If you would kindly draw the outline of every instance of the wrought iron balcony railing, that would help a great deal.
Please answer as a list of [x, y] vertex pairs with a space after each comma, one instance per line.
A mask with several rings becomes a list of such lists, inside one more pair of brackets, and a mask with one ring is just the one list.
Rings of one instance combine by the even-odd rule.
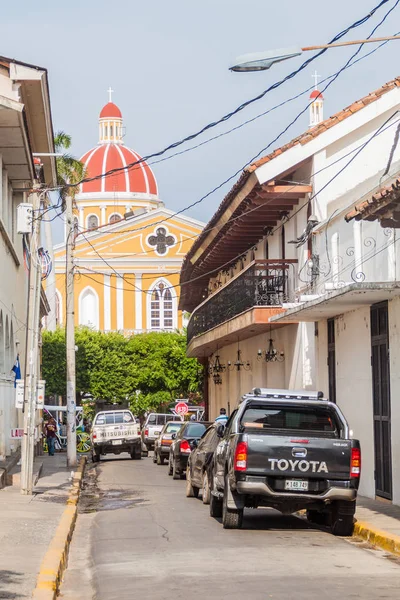
[[294, 270], [296, 260], [275, 260], [270, 259], [254, 261], [248, 267], [217, 291], [211, 295], [195, 309], [190, 318], [188, 326], [188, 343], [194, 337], [207, 331], [219, 325], [251, 308], [259, 306], [278, 306], [289, 301], [290, 294], [290, 283], [294, 280], [290, 273], [290, 269]]

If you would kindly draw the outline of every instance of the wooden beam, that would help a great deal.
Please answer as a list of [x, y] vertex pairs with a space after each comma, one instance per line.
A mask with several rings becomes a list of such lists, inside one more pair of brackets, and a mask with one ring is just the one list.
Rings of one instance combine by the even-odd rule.
[[298, 195], [302, 195], [312, 193], [312, 186], [310, 185], [298, 184], [295, 183], [291, 184], [280, 185], [268, 186], [270, 185], [265, 186], [261, 186], [264, 191], [270, 193], [281, 194], [294, 193]]

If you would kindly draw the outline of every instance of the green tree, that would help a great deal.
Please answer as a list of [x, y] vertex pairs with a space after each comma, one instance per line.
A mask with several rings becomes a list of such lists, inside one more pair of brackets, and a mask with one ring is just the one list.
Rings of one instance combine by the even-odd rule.
[[[81, 396], [88, 393], [96, 400], [106, 400], [110, 402], [130, 402], [134, 411], [138, 414], [170, 404], [177, 397], [198, 397], [200, 384], [199, 377], [199, 367], [197, 361], [186, 357], [186, 334], [155, 332], [140, 334], [127, 339], [121, 333], [102, 333], [85, 327], [76, 329], [76, 344], [78, 348], [76, 355], [76, 366], [77, 388]], [[43, 375], [46, 382], [47, 393], [64, 395], [66, 374], [65, 361], [65, 331], [58, 328], [55, 332], [45, 331], [43, 337]]]
[[86, 174], [84, 163], [72, 156], [68, 151], [70, 149], [72, 141], [70, 135], [62, 131], [58, 131], [55, 135], [54, 141], [55, 151], [57, 153], [62, 153], [62, 155], [56, 158], [57, 169], [58, 185], [62, 186], [60, 195], [64, 201], [67, 192], [70, 196], [74, 197], [78, 191], [78, 187], [66, 188], [67, 184], [75, 184], [82, 180]]

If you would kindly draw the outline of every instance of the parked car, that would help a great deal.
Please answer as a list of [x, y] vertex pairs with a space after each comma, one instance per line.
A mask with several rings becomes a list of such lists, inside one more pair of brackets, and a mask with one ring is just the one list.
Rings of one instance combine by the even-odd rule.
[[119, 454], [123, 452], [129, 452], [132, 459], [141, 459], [141, 449], [140, 424], [129, 410], [112, 410], [98, 412], [94, 419], [91, 433], [92, 455], [93, 462], [98, 462], [101, 455], [112, 454]]
[[172, 434], [176, 433], [180, 430], [183, 425], [183, 421], [170, 421], [165, 424], [161, 431], [159, 437], [155, 440], [154, 449], [153, 462], [159, 465], [163, 465], [165, 459], [168, 459], [169, 455], [170, 447], [172, 443]]
[[142, 446], [142, 455], [147, 456], [149, 450], [153, 450], [155, 441], [159, 435], [163, 427], [167, 422], [179, 420], [177, 416], [170, 413], [166, 414], [158, 413], [149, 413], [141, 430]]
[[359, 441], [351, 438], [348, 425], [338, 406], [322, 398], [320, 392], [256, 389], [247, 396], [231, 416], [226, 426], [218, 425], [217, 432], [221, 438], [214, 455], [210, 511], [211, 516], [222, 517], [223, 528], [241, 528], [244, 507], [272, 506], [286, 515], [306, 508], [308, 521], [315, 523], [329, 525], [334, 535], [351, 536], [361, 469], [361, 454]]
[[197, 497], [201, 488], [202, 492], [202, 500], [204, 504], [209, 504], [211, 492], [210, 489], [210, 483], [212, 475], [212, 462], [213, 456], [220, 439], [217, 434], [217, 424], [213, 424], [204, 432], [197, 445], [189, 456], [186, 474], [186, 497]]
[[173, 479], [177, 479], [184, 478], [186, 471], [188, 458], [193, 448], [196, 448], [198, 442], [205, 431], [212, 423], [189, 421], [184, 423], [184, 424], [177, 434], [172, 434], [172, 442], [169, 457], [169, 465], [168, 474], [173, 476]]

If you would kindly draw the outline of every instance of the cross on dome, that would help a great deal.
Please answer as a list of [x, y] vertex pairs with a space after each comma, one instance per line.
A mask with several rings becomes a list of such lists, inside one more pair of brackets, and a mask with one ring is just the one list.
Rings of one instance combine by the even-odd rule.
[[111, 104], [112, 100], [112, 93], [114, 93], [114, 91], [111, 87], [111, 85], [107, 91], [109, 95], [109, 101]]
[[312, 76], [314, 79], [314, 84], [316, 90], [318, 87], [318, 79], [322, 78], [321, 77], [320, 74], [319, 76], [316, 70], [315, 71], [312, 75]]
[[164, 227], [160, 227], [156, 229], [156, 235], [150, 236], [148, 240], [148, 244], [155, 247], [157, 252], [161, 255], [166, 254], [168, 250], [168, 246], [172, 246], [175, 242], [175, 238], [171, 235], [166, 236], [167, 232]]

